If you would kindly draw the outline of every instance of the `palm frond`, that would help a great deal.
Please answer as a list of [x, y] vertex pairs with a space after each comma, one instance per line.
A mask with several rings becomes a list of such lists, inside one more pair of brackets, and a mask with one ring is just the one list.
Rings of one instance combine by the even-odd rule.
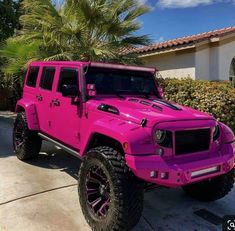
[[0, 50], [0, 55], [6, 58], [5, 73], [12, 73], [23, 69], [30, 60], [86, 60], [111, 61], [125, 63], [139, 63], [138, 56], [133, 54], [127, 55], [123, 55], [120, 51], [125, 47], [132, 47], [149, 44], [150, 40], [147, 35], [138, 35], [136, 32], [140, 29], [141, 25], [137, 18], [149, 11], [148, 7], [139, 4], [137, 0], [64, 0], [33, 0], [23, 0], [22, 5], [24, 13], [20, 19], [23, 29], [18, 32], [18, 36], [8, 40], [6, 45]]
[[27, 68], [27, 64], [33, 60], [37, 60], [39, 57], [38, 58], [39, 45], [39, 41], [35, 41], [30, 43], [19, 43], [19, 41], [13, 39], [9, 39], [5, 45], [1, 51], [0, 49], [0, 55], [6, 59], [7, 60], [4, 66], [3, 71], [7, 74], [12, 74], [17, 73]]

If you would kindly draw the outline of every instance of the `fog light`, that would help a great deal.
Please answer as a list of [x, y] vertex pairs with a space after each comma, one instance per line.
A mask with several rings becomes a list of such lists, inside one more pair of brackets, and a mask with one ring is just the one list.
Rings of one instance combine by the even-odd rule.
[[156, 154], [157, 154], [161, 156], [165, 155], [164, 154], [164, 149], [160, 148], [156, 150]]
[[169, 175], [168, 172], [162, 172], [161, 175], [161, 179], [168, 179]]
[[157, 172], [155, 171], [151, 171], [150, 173], [150, 177], [153, 178], [157, 178]]

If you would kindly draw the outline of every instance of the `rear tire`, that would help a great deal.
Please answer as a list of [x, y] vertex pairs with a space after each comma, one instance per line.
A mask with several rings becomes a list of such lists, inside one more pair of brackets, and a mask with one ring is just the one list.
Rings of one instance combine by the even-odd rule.
[[41, 138], [38, 135], [36, 131], [33, 131], [29, 130], [27, 120], [25, 113], [26, 112], [21, 112], [19, 113], [18, 113], [16, 118], [15, 120], [13, 132], [13, 145], [14, 151], [18, 159], [23, 160], [31, 159], [37, 157], [40, 151], [42, 142]]
[[217, 200], [222, 198], [228, 194], [231, 190], [233, 187], [235, 180], [235, 169], [232, 169], [231, 171], [226, 174], [218, 176], [209, 180], [204, 181], [197, 183], [191, 184], [183, 187], [183, 189], [186, 193], [192, 197], [201, 201], [208, 202]]
[[[104, 146], [95, 148], [89, 151], [81, 165], [79, 172], [78, 185], [78, 190], [81, 207], [85, 218], [92, 230], [99, 231], [126, 231], [132, 229], [138, 222], [141, 216], [143, 208], [143, 200], [144, 196], [143, 183], [132, 174], [125, 163], [124, 156], [112, 148]], [[101, 200], [96, 206], [94, 201], [100, 200], [101, 197]], [[94, 207], [91, 206], [93, 202]]]

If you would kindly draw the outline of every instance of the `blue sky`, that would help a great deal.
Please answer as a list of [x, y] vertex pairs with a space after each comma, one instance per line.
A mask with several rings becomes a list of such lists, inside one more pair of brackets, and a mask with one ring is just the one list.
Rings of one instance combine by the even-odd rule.
[[211, 30], [218, 29], [231, 26], [235, 26], [235, 0], [165, 0], [138, 0], [142, 3], [145, 3], [151, 6], [152, 11], [139, 18], [143, 25], [140, 31], [141, 34], [149, 34], [153, 42], [157, 42], [172, 39], [202, 32], [206, 32]]

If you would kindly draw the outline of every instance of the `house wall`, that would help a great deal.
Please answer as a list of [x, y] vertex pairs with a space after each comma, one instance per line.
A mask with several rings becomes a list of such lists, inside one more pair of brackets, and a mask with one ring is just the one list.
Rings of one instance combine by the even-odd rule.
[[219, 43], [210, 43], [212, 44], [207, 44], [200, 46], [199, 45], [196, 49], [195, 57], [196, 61], [195, 63], [196, 71], [196, 79], [203, 80], [220, 80], [219, 77], [220, 59], [221, 55]]
[[197, 48], [195, 56], [196, 56], [196, 60], [195, 64], [196, 68], [196, 79], [211, 80], [218, 80], [222, 81], [225, 80], [229, 80], [229, 76], [230, 66], [232, 61], [235, 56], [235, 44], [234, 37], [233, 39], [229, 39], [225, 40], [215, 43], [208, 44]]
[[189, 77], [193, 79], [210, 80], [229, 80], [229, 74], [230, 66], [232, 61], [235, 56], [235, 41], [234, 37], [232, 38], [228, 38], [221, 41], [203, 44], [198, 44], [195, 49], [191, 48], [180, 51], [173, 51], [166, 53], [157, 53], [154, 55], [143, 57], [142, 58], [146, 66], [152, 66], [157, 68], [162, 77], [167, 78], [184, 78]]
[[204, 45], [204, 46], [197, 48], [195, 55], [195, 65], [196, 69], [195, 79], [199, 79], [208, 80], [210, 79], [210, 62], [211, 58], [210, 56], [211, 54], [210, 49], [208, 45]]
[[[210, 57], [209, 74], [208, 79], [211, 80], [219, 80], [219, 69], [220, 55], [219, 44], [215, 44], [215, 45], [210, 47], [210, 54], [209, 59]], [[201, 66], [197, 67], [197, 68], [201, 68], [199, 67]]]
[[189, 77], [195, 79], [195, 58], [194, 51], [188, 51], [184, 50], [186, 51], [181, 51], [166, 53], [163, 54], [144, 57], [142, 58], [146, 66], [156, 67], [163, 78], [185, 78]]
[[221, 80], [227, 80], [229, 79], [229, 75], [230, 67], [232, 61], [235, 56], [235, 42], [233, 37], [233, 40], [225, 41], [221, 42], [221, 43], [218, 49], [219, 49], [219, 72], [218, 79]]

